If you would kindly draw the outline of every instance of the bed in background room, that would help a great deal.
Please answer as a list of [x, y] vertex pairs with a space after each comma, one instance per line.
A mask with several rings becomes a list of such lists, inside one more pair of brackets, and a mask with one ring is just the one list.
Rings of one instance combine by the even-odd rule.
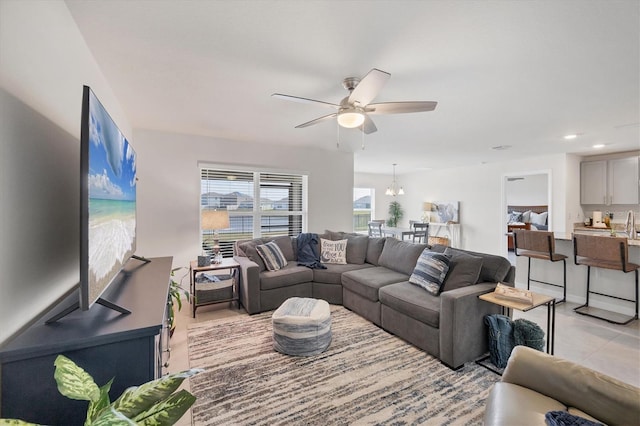
[[508, 249], [513, 251], [513, 239], [510, 234], [515, 229], [538, 230], [548, 230], [548, 205], [526, 205], [522, 206], [516, 205], [509, 205], [507, 208], [507, 231]]

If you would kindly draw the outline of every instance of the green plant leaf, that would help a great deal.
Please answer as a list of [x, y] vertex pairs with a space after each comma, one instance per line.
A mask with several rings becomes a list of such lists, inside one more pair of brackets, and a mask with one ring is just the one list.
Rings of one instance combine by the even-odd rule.
[[99, 400], [100, 396], [100, 390], [90, 375], [84, 370], [68, 358], [62, 355], [58, 355], [54, 363], [55, 367], [54, 377], [57, 383], [58, 389], [61, 394], [71, 399], [92, 401], [95, 402]]
[[158, 426], [175, 424], [191, 406], [195, 402], [196, 398], [186, 390], [182, 389], [156, 404], [146, 411], [141, 413], [133, 419], [140, 425]]
[[96, 401], [91, 401], [88, 408], [86, 417], [85, 426], [91, 425], [103, 410], [110, 405], [109, 392], [114, 379], [112, 378], [108, 383], [100, 387], [100, 398]]
[[203, 371], [202, 369], [192, 369], [185, 371], [171, 374], [143, 384], [137, 387], [133, 387], [126, 389], [123, 393], [112, 405], [117, 410], [129, 418], [134, 418], [141, 413], [148, 410], [159, 401], [163, 400], [173, 393], [178, 388], [185, 378], [195, 375]]
[[17, 419], [0, 419], [0, 426], [10, 426], [8, 425], [15, 426], [37, 426], [39, 425], [27, 422]]
[[136, 425], [136, 422], [128, 418], [123, 414], [119, 412], [112, 407], [108, 407], [107, 409], [103, 410], [100, 414], [91, 424], [91, 426], [107, 426]]

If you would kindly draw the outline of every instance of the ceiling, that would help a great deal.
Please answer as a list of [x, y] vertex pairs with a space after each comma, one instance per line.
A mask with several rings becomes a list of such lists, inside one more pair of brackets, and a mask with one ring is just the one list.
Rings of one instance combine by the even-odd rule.
[[[98, 1], [66, 0], [67, 6], [133, 127], [204, 136], [234, 141], [354, 151], [355, 172], [392, 173], [392, 163], [398, 163], [397, 174], [432, 168], [455, 167], [557, 153], [595, 154], [640, 149], [640, 2], [635, 0], [613, 1], [339, 1], [231, 0], [169, 1], [123, 0]], [[337, 103], [347, 94], [341, 83], [346, 76], [362, 77], [373, 67], [389, 72], [391, 77], [374, 102], [427, 100], [439, 102], [435, 112], [373, 117], [379, 131], [364, 137], [358, 130], [339, 129], [333, 120], [297, 130], [294, 126], [332, 112], [321, 106], [289, 102], [269, 96], [276, 92]], [[562, 136], [572, 133], [580, 135], [569, 142]], [[591, 147], [598, 142], [606, 146], [597, 151]], [[511, 146], [500, 151], [492, 147]]]

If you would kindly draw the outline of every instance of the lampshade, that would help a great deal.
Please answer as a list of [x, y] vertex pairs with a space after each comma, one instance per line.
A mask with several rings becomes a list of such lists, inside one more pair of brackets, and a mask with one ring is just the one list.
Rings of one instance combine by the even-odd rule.
[[355, 128], [361, 126], [365, 120], [365, 116], [361, 108], [356, 107], [342, 110], [338, 113], [337, 120], [340, 126], [347, 128]]
[[424, 202], [423, 205], [423, 211], [432, 211], [433, 207], [433, 204], [430, 202]]
[[225, 229], [230, 227], [229, 215], [227, 210], [204, 210], [202, 214], [202, 222], [201, 227], [205, 230], [216, 230]]

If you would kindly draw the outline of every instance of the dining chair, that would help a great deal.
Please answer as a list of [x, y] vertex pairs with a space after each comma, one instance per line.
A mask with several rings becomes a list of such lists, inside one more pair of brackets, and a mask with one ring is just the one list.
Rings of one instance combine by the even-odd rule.
[[428, 239], [429, 229], [429, 223], [423, 223], [415, 222], [412, 224], [413, 232], [413, 243], [427, 243]]
[[382, 237], [383, 235], [382, 231], [382, 227], [384, 223], [384, 220], [373, 220], [368, 222], [368, 235], [371, 237]]

